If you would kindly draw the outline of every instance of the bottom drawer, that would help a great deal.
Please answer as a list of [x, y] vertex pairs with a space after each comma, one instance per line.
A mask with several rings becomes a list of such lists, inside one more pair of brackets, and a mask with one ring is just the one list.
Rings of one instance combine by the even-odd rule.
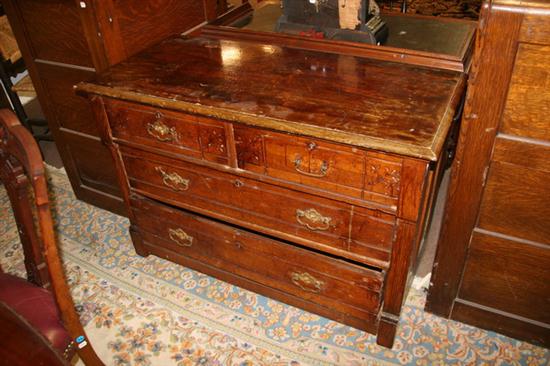
[[[213, 275], [224, 280], [319, 314], [354, 326], [372, 332], [375, 324], [380, 307], [383, 273], [379, 271], [307, 250], [216, 222], [142, 198], [133, 198], [131, 202], [134, 215], [133, 227], [137, 232], [133, 239], [142, 241], [135, 246], [143, 248], [146, 253], [154, 254]], [[223, 271], [221, 277], [219, 271]]]

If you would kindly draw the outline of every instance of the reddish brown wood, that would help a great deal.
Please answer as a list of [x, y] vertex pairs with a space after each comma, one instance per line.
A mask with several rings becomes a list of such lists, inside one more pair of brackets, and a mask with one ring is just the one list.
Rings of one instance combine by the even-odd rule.
[[[248, 42], [218, 39], [173, 37], [108, 70], [96, 82], [79, 84], [78, 91], [91, 97], [103, 142], [111, 149], [130, 216], [132, 238], [137, 252], [142, 255], [157, 255], [347, 324], [378, 334], [378, 343], [391, 347], [418, 251], [419, 244], [443, 166], [448, 132], [464, 86], [462, 73], [397, 63]], [[257, 73], [257, 64], [264, 65], [263, 73]]]
[[[146, 240], [153, 240], [152, 234], [162, 239], [161, 244], [164, 248], [238, 275], [319, 304], [328, 308], [332, 307], [337, 311], [354, 315], [359, 317], [365, 312], [376, 313], [380, 304], [380, 295], [382, 276], [380, 272], [346, 264], [345, 262], [311, 252], [212, 222], [181, 211], [171, 209], [143, 200], [131, 202], [135, 210], [136, 222]], [[277, 263], [276, 268], [271, 263]]]
[[[328, 139], [350, 145], [370, 148], [433, 160], [437, 159], [447, 135], [452, 116], [463, 90], [463, 75], [458, 72], [415, 67], [399, 63], [383, 62], [371, 59], [300, 50], [270, 45], [267, 51], [265, 45], [249, 42], [201, 38], [171, 38], [114, 67], [95, 82], [79, 84], [78, 89], [83, 92], [97, 93], [141, 103], [146, 103], [263, 127]], [[275, 94], [267, 85], [276, 85], [279, 91]], [[149, 66], [156, 63], [163, 64], [162, 68], [156, 69]], [[257, 72], [257, 64], [265, 65], [262, 73]], [[352, 63], [355, 67], [338, 67]]]
[[546, 248], [496, 237], [482, 232], [473, 232], [472, 240], [459, 294], [460, 299], [499, 310], [526, 319], [530, 319], [534, 323], [550, 324], [550, 314], [548, 310], [550, 301], [546, 295], [550, 292], [550, 267], [546, 265], [550, 262], [550, 250]]
[[103, 70], [150, 45], [170, 35], [179, 34], [200, 23], [205, 19], [203, 1], [150, 0], [145, 2], [105, 0], [60, 0], [42, 1], [30, 0], [14, 1], [10, 0], [3, 3], [34, 85], [74, 190], [78, 198], [121, 214], [126, 213], [115, 182], [114, 167], [108, 151], [97, 139], [97, 128], [88, 107], [74, 95], [73, 86], [77, 82], [90, 79], [97, 70]]
[[397, 61], [414, 65], [432, 67], [455, 71], [463, 72], [467, 70], [467, 66], [469, 62], [469, 55], [467, 52], [459, 57], [446, 55], [435, 54], [426, 52], [387, 47], [379, 47], [366, 44], [309, 38], [304, 40], [304, 37], [281, 33], [252, 32], [235, 28], [215, 26], [204, 26], [199, 34], [209, 37], [222, 39], [245, 40], [261, 43], [265, 43], [294, 48], [363, 57], [367, 57], [385, 61]]
[[2, 182], [5, 182], [4, 186], [12, 203], [12, 208], [24, 254], [24, 259], [28, 281], [45, 288], [50, 288], [50, 283], [43, 255], [43, 252], [40, 240], [35, 230], [31, 230], [34, 224], [32, 205], [28, 203], [30, 199], [28, 189], [29, 183], [24, 169], [15, 161], [10, 161], [6, 154], [1, 156], [2, 165], [0, 168], [0, 177]]
[[432, 279], [432, 289], [428, 298], [427, 309], [439, 315], [449, 316], [454, 297], [457, 292], [464, 263], [471, 231], [475, 225], [482, 191], [485, 171], [490, 155], [505, 97], [515, 54], [517, 37], [521, 20], [521, 14], [509, 12], [502, 12], [491, 14], [486, 7], [483, 11], [484, 20], [480, 23], [479, 36], [475, 51], [473, 67], [458, 147], [452, 171], [447, 201]]
[[550, 171], [548, 167], [550, 136], [548, 132], [548, 91], [550, 40], [547, 33], [550, 10], [547, 2], [494, 1], [485, 6], [482, 14], [479, 45], [474, 56], [474, 71], [470, 82], [456, 159], [452, 173], [448, 199], [427, 305], [429, 311], [548, 346], [550, 329], [550, 321], [547, 310], [550, 306], [549, 272], [550, 264], [549, 218], [550, 194], [548, 183]]
[[[26, 235], [30, 239], [41, 239], [30, 244], [35, 248], [34, 253], [41, 252], [41, 256], [47, 266], [52, 291], [60, 311], [61, 318], [72, 339], [82, 336], [87, 338], [78, 316], [65, 277], [58, 251], [54, 233], [53, 221], [51, 215], [44, 167], [39, 148], [32, 136], [19, 122], [15, 116], [9, 110], [0, 110], [0, 167], [2, 171], [0, 177], [3, 181], [7, 178], [17, 178], [14, 173], [23, 170], [27, 178], [28, 187], [33, 193], [32, 200], [27, 196], [25, 201], [16, 201], [11, 204], [20, 207], [26, 206], [26, 213], [35, 212], [38, 234]], [[76, 350], [87, 365], [103, 365], [90, 344], [88, 339], [88, 344]], [[18, 226], [28, 232], [35, 231], [35, 226], [32, 217], [25, 216], [23, 222], [18, 222]], [[15, 183], [7, 181], [7, 186]], [[16, 215], [16, 219], [22, 218]]]

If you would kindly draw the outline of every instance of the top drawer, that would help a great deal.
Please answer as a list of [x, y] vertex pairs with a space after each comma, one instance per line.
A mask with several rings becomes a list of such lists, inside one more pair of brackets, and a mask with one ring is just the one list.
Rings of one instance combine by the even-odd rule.
[[370, 201], [389, 206], [395, 210], [398, 201], [401, 183], [401, 174], [402, 162], [401, 158], [371, 151], [367, 151], [315, 139], [296, 136], [243, 126], [235, 125], [234, 127], [237, 161], [239, 168], [284, 180], [347, 196]]
[[228, 165], [229, 161], [228, 150], [224, 123], [218, 121], [190, 115], [112, 100], [107, 100], [106, 109], [110, 122], [113, 137], [118, 140], [132, 144], [143, 145], [158, 149], [188, 156], [221, 164]]

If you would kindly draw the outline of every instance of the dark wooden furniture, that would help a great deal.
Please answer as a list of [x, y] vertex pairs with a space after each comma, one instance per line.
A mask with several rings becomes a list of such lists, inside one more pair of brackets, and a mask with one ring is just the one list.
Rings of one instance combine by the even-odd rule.
[[107, 149], [100, 142], [98, 130], [87, 102], [74, 95], [73, 85], [80, 81], [92, 78], [96, 73], [157, 42], [168, 36], [181, 33], [209, 19], [215, 18], [217, 14], [225, 10], [225, 5], [215, 0], [152, 0], [146, 1], [118, 0], [4, 0], [2, 1], [38, 95], [39, 100], [51, 130], [76, 196], [85, 201], [121, 214], [126, 214], [122, 202], [112, 161]]
[[548, 117], [550, 109], [550, 7], [547, 1], [495, 1], [484, 5], [479, 32], [479, 42], [474, 58], [474, 63], [456, 158], [452, 171], [447, 204], [426, 309], [437, 314], [549, 347], [550, 341], [550, 124]]
[[[23, 125], [31, 131], [36, 140], [52, 140], [52, 137], [46, 127], [47, 123], [44, 119], [35, 119], [28, 116], [19, 98], [17, 87], [22, 87], [21, 82], [29, 79], [27, 75], [14, 86], [12, 79], [26, 70], [26, 67], [6, 15], [4, 13], [2, 5], [0, 3], [0, 82], [3, 89], [0, 89], [0, 93], [4, 94], [9, 101], [8, 106], [12, 108]], [[30, 90], [34, 92], [31, 82], [30, 84]], [[47, 131], [37, 131], [40, 129]], [[38, 129], [32, 127], [40, 127]]]
[[53, 223], [51, 215], [44, 167], [38, 146], [29, 131], [23, 127], [12, 112], [5, 109], [0, 111], [0, 179], [5, 186], [13, 208], [25, 255], [31, 257], [25, 262], [31, 270], [28, 277], [36, 282], [51, 288], [51, 293], [45, 289], [14, 276], [0, 272], [0, 301], [24, 318], [44, 336], [63, 355], [68, 357], [74, 353], [74, 348], [87, 365], [102, 365], [86, 337], [66, 282], [55, 239]]
[[465, 86], [464, 65], [459, 61], [445, 56], [328, 41], [211, 26], [203, 28], [200, 36], [170, 38], [107, 70], [94, 82], [78, 84], [77, 91], [90, 97], [105, 142], [112, 151], [126, 204], [130, 213], [131, 233], [136, 251], [142, 255], [155, 254], [238, 285], [378, 335], [379, 344], [392, 346], [400, 312], [447, 154], [448, 135]]

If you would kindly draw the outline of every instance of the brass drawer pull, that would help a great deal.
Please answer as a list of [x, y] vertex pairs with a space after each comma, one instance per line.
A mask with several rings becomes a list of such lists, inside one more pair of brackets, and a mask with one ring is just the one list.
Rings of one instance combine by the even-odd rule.
[[169, 127], [161, 121], [162, 115], [158, 113], [156, 115], [156, 119], [154, 123], [147, 123], [147, 130], [148, 134], [154, 137], [158, 140], [164, 142], [177, 142], [179, 138], [178, 132], [176, 131], [175, 127]]
[[325, 231], [329, 229], [332, 218], [323, 216], [316, 210], [312, 208], [306, 210], [296, 209], [296, 220], [302, 225], [313, 231]]
[[180, 228], [176, 229], [169, 228], [168, 232], [171, 240], [180, 246], [187, 247], [193, 246], [192, 245], [193, 241], [193, 237], [189, 236], [187, 233]]
[[301, 167], [302, 160], [300, 156], [297, 156], [295, 160], [294, 159], [295, 170], [299, 173], [308, 176], [312, 177], [321, 178], [326, 176], [329, 168], [329, 164], [325, 161], [323, 160], [320, 168], [318, 173], [313, 173], [303, 170]]
[[161, 174], [163, 185], [167, 186], [176, 191], [183, 191], [188, 190], [190, 181], [191, 180], [183, 178], [174, 172], [170, 173], [166, 173], [161, 167], [158, 166], [154, 169]]
[[299, 272], [291, 272], [291, 279], [293, 284], [301, 288], [302, 290], [314, 293], [320, 293], [325, 285], [323, 281], [317, 279], [310, 274], [306, 272], [301, 273]]

